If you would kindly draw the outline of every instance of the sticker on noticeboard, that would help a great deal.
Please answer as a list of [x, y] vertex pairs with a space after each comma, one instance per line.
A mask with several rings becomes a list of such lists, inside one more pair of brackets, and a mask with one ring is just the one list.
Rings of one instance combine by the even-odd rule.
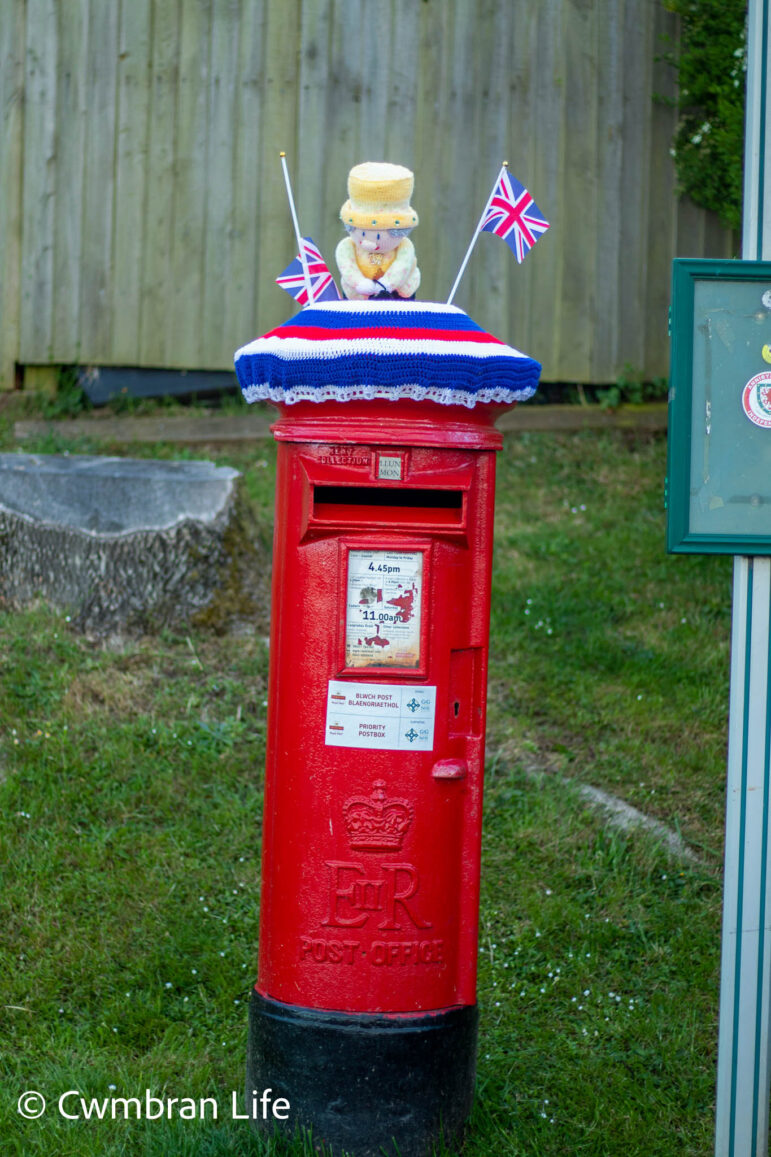
[[420, 644], [423, 577], [423, 551], [351, 550], [348, 555], [345, 655], [345, 665], [350, 668], [375, 668], [416, 669], [421, 665]]
[[767, 371], [755, 375], [745, 386], [742, 393], [742, 406], [745, 414], [753, 424], [763, 428], [771, 428], [771, 372]]

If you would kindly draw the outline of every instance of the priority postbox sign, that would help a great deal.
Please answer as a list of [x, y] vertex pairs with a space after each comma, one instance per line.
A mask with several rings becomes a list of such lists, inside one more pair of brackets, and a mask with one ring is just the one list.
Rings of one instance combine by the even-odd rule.
[[672, 345], [669, 406], [667, 546], [671, 552], [749, 554], [771, 554], [771, 262], [677, 259], [673, 264], [671, 327]]
[[332, 746], [409, 751], [431, 751], [433, 747], [436, 695], [436, 687], [330, 680], [328, 686], [326, 729], [326, 744]]

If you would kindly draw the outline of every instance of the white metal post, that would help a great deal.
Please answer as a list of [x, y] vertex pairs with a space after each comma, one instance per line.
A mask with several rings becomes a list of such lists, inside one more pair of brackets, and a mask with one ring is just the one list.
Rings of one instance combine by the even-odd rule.
[[769, 1031], [771, 1027], [768, 984], [771, 979], [771, 882], [769, 878], [771, 702], [769, 628], [771, 621], [771, 559], [736, 557], [734, 567], [734, 589], [726, 824], [726, 837], [716, 1135], [716, 1157], [765, 1157], [768, 1153], [769, 1095]]
[[[739, 557], [734, 559], [734, 586], [726, 818], [726, 832], [716, 1122], [716, 1157], [768, 1157], [771, 1023], [771, 620], [771, 557]], [[750, 0], [747, 33], [748, 60], [742, 257], [746, 260], [771, 259], [771, 199], [766, 190], [766, 179], [771, 176], [769, 85], [769, 0]]]

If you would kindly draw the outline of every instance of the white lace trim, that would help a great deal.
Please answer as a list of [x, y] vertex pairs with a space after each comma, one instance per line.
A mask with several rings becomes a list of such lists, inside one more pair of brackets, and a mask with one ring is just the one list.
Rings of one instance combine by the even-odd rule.
[[426, 387], [417, 383], [405, 384], [389, 389], [383, 387], [362, 385], [342, 386], [333, 384], [319, 387], [297, 386], [285, 389], [265, 383], [251, 385], [243, 389], [243, 395], [247, 403], [268, 400], [289, 405], [302, 401], [322, 402], [384, 399], [394, 401], [401, 399], [421, 401], [427, 400], [446, 405], [461, 405], [472, 410], [477, 403], [509, 403], [528, 400], [535, 392], [535, 387], [529, 387], [518, 390], [503, 388], [483, 388], [472, 394], [466, 390], [443, 387]]

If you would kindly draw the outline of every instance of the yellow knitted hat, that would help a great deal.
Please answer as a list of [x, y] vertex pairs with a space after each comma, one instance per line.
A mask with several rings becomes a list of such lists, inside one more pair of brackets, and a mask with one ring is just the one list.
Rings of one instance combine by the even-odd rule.
[[340, 217], [344, 225], [359, 229], [385, 229], [412, 228], [418, 224], [418, 216], [409, 203], [414, 186], [414, 174], [403, 166], [382, 162], [365, 162], [351, 169], [348, 178], [348, 188], [349, 198], [341, 208]]

